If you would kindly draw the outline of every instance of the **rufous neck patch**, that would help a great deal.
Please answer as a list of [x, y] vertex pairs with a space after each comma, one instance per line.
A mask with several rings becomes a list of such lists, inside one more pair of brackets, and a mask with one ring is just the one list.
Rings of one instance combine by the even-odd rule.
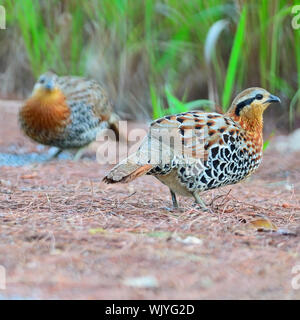
[[26, 101], [24, 106], [21, 110], [20, 115], [22, 119], [26, 122], [27, 126], [39, 131], [44, 130], [54, 130], [62, 126], [65, 121], [69, 118], [70, 114], [70, 109], [66, 102], [66, 98], [60, 90], [56, 89], [50, 92], [40, 89], [31, 97]]
[[229, 113], [228, 116], [232, 118], [235, 122], [239, 123], [240, 125], [245, 131], [249, 139], [254, 142], [258, 149], [260, 150], [262, 149], [263, 139], [263, 112], [255, 111], [257, 112], [252, 113], [237, 115], [233, 112]]

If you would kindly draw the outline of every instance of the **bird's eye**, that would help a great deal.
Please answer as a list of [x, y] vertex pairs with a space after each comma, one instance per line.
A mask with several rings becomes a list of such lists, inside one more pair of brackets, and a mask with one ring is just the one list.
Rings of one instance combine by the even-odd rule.
[[43, 77], [42, 80], [41, 78], [39, 82], [42, 84], [46, 83], [45, 82], [45, 79]]
[[255, 98], [258, 100], [261, 100], [263, 97], [263, 95], [261, 94], [257, 94]]

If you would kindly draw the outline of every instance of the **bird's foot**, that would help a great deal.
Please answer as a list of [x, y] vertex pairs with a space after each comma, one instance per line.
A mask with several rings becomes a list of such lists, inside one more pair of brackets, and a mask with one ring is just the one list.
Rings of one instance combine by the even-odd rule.
[[181, 212], [185, 211], [181, 208], [177, 207], [172, 206], [174, 207], [163, 207], [163, 209], [169, 212]]
[[203, 205], [196, 202], [195, 201], [192, 206], [197, 209], [201, 210], [203, 212], [212, 212], [211, 209], [206, 206], [203, 206]]
[[50, 161], [58, 158], [59, 156], [63, 151], [62, 149], [58, 149], [54, 154], [50, 156], [47, 160]]
[[193, 195], [195, 199], [195, 202], [193, 206], [198, 208], [202, 210], [200, 211], [207, 212], [208, 212], [212, 213], [212, 210], [206, 206], [206, 205], [202, 199], [200, 197], [198, 193], [194, 193]]

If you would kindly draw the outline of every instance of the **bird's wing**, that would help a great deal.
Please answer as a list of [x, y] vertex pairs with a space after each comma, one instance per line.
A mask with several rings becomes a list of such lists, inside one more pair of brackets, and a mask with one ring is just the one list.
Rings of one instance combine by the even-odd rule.
[[200, 160], [204, 163], [209, 159], [211, 150], [216, 146], [221, 147], [227, 145], [230, 137], [238, 131], [238, 125], [230, 118], [217, 113], [207, 113], [199, 111], [193, 111], [164, 117], [156, 120], [150, 124], [150, 130], [148, 135], [140, 147], [138, 155], [142, 159], [141, 162], [150, 163], [157, 162], [158, 164], [170, 163], [174, 157], [180, 158], [184, 157], [184, 160], [192, 163]]
[[64, 76], [58, 78], [57, 83], [59, 87], [62, 91], [66, 97], [67, 101], [70, 107], [74, 103], [83, 103], [92, 107], [94, 114], [103, 120], [108, 120], [110, 116], [112, 111], [112, 107], [107, 95], [104, 90], [96, 81], [80, 77], [72, 76]]

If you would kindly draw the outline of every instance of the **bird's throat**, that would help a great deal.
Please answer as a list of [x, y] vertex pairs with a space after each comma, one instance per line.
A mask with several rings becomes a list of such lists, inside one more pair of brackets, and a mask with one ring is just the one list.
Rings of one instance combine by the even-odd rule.
[[257, 117], [251, 117], [251, 118], [243, 116], [244, 117], [239, 117], [239, 119], [235, 119], [235, 121], [239, 122], [243, 129], [244, 129], [248, 132], [258, 133], [262, 132], [263, 128], [263, 119], [262, 115], [258, 115]]
[[262, 151], [263, 143], [263, 117], [262, 113], [257, 113], [250, 116], [242, 115], [244, 116], [238, 116], [234, 114], [230, 114], [229, 116], [236, 122], [240, 124], [240, 125], [245, 131], [247, 135], [249, 140], [253, 141], [256, 146], [257, 150], [255, 151], [260, 152]]
[[70, 109], [67, 104], [64, 96], [61, 91], [57, 90], [49, 91], [42, 90], [36, 92], [32, 97], [27, 100], [25, 104], [20, 113], [21, 118], [25, 122], [27, 126], [31, 127], [38, 131], [49, 130], [55, 130], [64, 124], [68, 119], [70, 115]]

